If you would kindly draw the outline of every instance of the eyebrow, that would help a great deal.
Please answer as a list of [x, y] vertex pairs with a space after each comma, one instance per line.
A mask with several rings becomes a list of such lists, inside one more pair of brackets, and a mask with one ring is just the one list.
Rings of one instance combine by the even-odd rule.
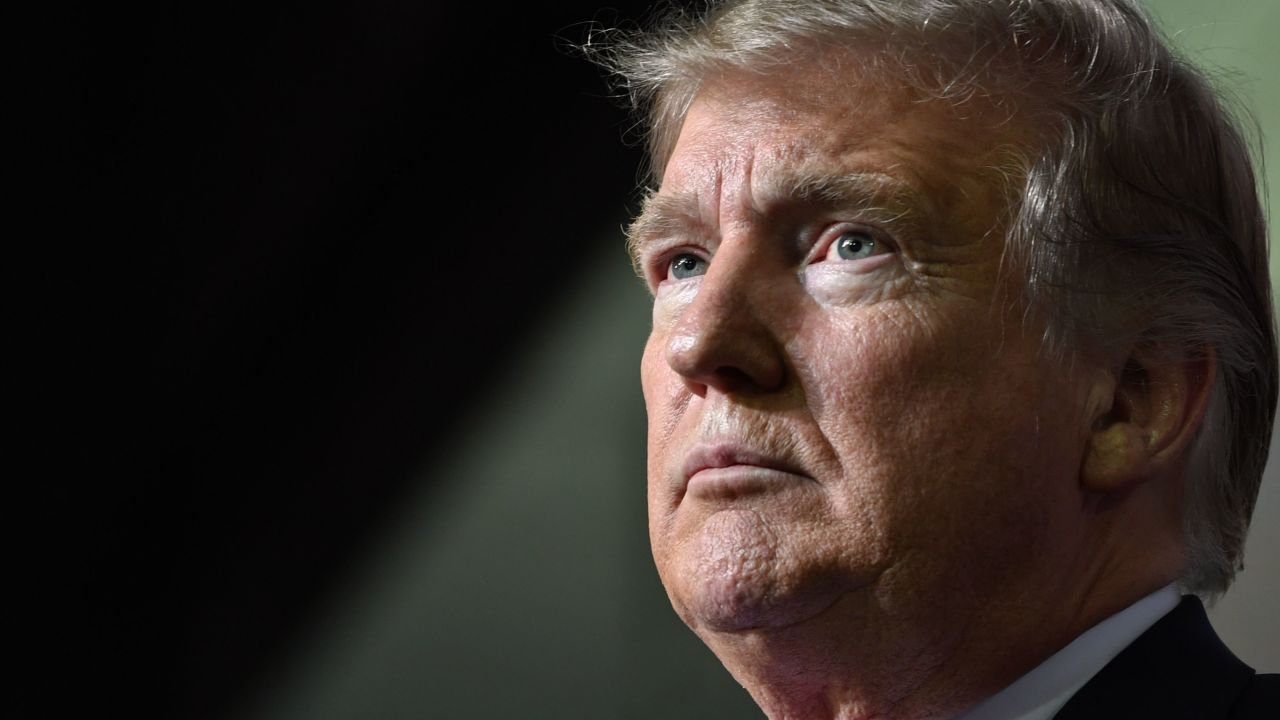
[[[929, 197], [902, 179], [880, 172], [827, 173], [798, 171], [777, 174], [764, 181], [756, 191], [753, 210], [760, 214], [774, 206], [815, 205], [851, 213], [857, 220], [893, 226], [898, 229], [897, 234], [911, 233], [935, 213]], [[662, 238], [677, 234], [709, 240], [719, 233], [702, 218], [697, 197], [690, 193], [663, 193], [651, 190], [644, 199], [641, 211], [626, 230], [628, 249], [636, 272], [643, 277], [639, 260], [646, 247]]]
[[708, 239], [715, 234], [701, 219], [697, 198], [693, 194], [683, 193], [663, 195], [650, 188], [644, 197], [641, 211], [625, 230], [628, 250], [635, 273], [643, 279], [644, 275], [640, 259], [645, 248], [660, 238], [675, 234], [692, 235]]

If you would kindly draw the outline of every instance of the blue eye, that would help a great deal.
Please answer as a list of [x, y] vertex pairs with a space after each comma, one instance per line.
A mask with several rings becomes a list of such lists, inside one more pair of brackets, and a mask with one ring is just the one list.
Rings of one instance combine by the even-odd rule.
[[839, 236], [835, 242], [835, 250], [839, 257], [848, 260], [856, 260], [872, 256], [876, 251], [876, 242], [868, 233], [857, 231], [847, 231]]
[[671, 261], [668, 269], [670, 278], [683, 279], [705, 274], [707, 267], [707, 262], [696, 255], [688, 253], [683, 253], [674, 257]]

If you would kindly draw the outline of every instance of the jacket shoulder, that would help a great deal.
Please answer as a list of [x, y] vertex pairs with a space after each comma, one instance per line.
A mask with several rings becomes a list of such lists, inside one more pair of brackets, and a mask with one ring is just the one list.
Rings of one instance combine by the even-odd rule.
[[1186, 595], [1180, 604], [1119, 654], [1077, 692], [1055, 716], [1056, 720], [1256, 720], [1280, 718], [1276, 675], [1255, 675], [1253, 669], [1235, 657], [1214, 632], [1198, 598]]
[[1243, 689], [1233, 705], [1228, 720], [1273, 720], [1280, 717], [1280, 674], [1259, 674], [1252, 677], [1250, 681]]

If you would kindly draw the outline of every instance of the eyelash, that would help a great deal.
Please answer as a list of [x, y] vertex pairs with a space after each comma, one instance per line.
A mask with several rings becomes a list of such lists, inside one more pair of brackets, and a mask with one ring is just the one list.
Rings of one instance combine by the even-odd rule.
[[710, 254], [699, 248], [687, 246], [680, 246], [655, 254], [651, 273], [656, 277], [655, 286], [670, 279], [671, 264], [678, 258], [685, 255], [692, 255], [709, 264], [711, 260]]
[[[898, 248], [883, 232], [869, 226], [846, 222], [832, 224], [820, 233], [818, 242], [814, 245], [815, 249], [806, 260], [805, 265], [816, 263], [829, 257], [836, 242], [847, 233], [858, 233], [866, 235], [874, 244], [877, 250], [871, 257], [897, 252]], [[712, 257], [702, 248], [684, 246], [661, 251], [655, 254], [653, 273], [657, 279], [655, 284], [667, 281], [670, 277], [671, 264], [678, 258], [685, 255], [692, 255], [709, 264]], [[848, 262], [857, 262], [857, 260], [848, 260]]]
[[870, 257], [897, 252], [897, 247], [884, 233], [872, 227], [855, 223], [844, 222], [834, 224], [823, 231], [819, 237], [819, 241], [815, 245], [815, 250], [807, 265], [828, 258], [835, 249], [835, 244], [847, 234], [854, 233], [864, 235], [872, 242], [875, 249], [874, 254]]

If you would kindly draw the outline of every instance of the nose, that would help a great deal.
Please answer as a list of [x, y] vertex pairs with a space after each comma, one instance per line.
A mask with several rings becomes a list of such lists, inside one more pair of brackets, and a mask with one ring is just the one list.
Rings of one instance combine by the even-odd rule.
[[783, 348], [774, 319], [779, 317], [779, 296], [767, 278], [740, 265], [733, 267], [731, 258], [722, 258], [730, 262], [712, 263], [694, 298], [676, 323], [668, 339], [666, 357], [668, 365], [683, 378], [692, 392], [704, 396], [708, 388], [724, 393], [755, 394], [777, 391], [785, 383], [787, 371]]

